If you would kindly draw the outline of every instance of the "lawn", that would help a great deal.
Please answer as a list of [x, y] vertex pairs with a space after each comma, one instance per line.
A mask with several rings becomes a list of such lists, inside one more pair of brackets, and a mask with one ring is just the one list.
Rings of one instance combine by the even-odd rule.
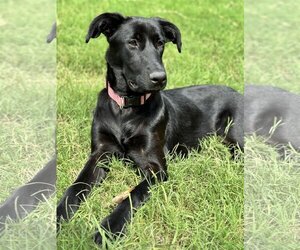
[[300, 202], [300, 153], [286, 147], [286, 159], [279, 158], [278, 151], [266, 144], [264, 139], [252, 136], [246, 138], [244, 173], [244, 221], [245, 243], [245, 249], [298, 249], [300, 238], [299, 236], [300, 228], [299, 212]]
[[[0, 81], [0, 178], [1, 187], [0, 198], [0, 204], [18, 187], [29, 181], [47, 162], [55, 152], [55, 118], [56, 114], [55, 101], [55, 82], [56, 54], [55, 43], [50, 46], [46, 44], [45, 39], [55, 18], [55, 3], [47, 0], [36, 1], [26, 0], [10, 0], [8, 1], [1, 1], [0, 6], [1, 11], [0, 18], [0, 42], [1, 46], [0, 53], [0, 68], [1, 72]], [[51, 199], [24, 220], [16, 223], [6, 225], [7, 229], [0, 237], [0, 249], [50, 249], [54, 247], [56, 234], [55, 225], [55, 200]]]
[[296, 28], [300, 20], [298, 14], [300, 10], [300, 6], [296, 2], [280, 0], [275, 2], [271, 0], [260, 1], [255, 4], [251, 1], [245, 1], [244, 11], [245, 9], [244, 35], [245, 33], [244, 69], [245, 83], [265, 84], [283, 88], [292, 92], [300, 93], [300, 86], [299, 82], [300, 74], [300, 66], [298, 54], [299, 54], [300, 46], [297, 39], [300, 35], [300, 31]]
[[[107, 47], [106, 39], [102, 36], [85, 45], [85, 35], [90, 22], [95, 16], [103, 12], [119, 12], [125, 15], [158, 16], [172, 21], [181, 29], [183, 46], [181, 55], [177, 52], [176, 47], [169, 43], [166, 47], [164, 61], [168, 76], [168, 88], [198, 84], [223, 84], [243, 92], [243, 1], [167, 1], [82, 1], [78, 0], [66, 1], [58, 0], [57, 73], [57, 141], [58, 163], [57, 198], [61, 197], [63, 192], [75, 179], [90, 153], [90, 132], [93, 110], [95, 106], [98, 92], [104, 87], [105, 77], [105, 67], [104, 54]], [[202, 153], [192, 152], [188, 158], [182, 159], [177, 157], [168, 159], [169, 181], [151, 189], [151, 199], [139, 210], [128, 228], [126, 237], [114, 243], [113, 249], [243, 249], [243, 160], [232, 161], [228, 150], [221, 142], [222, 138], [212, 137], [202, 142]], [[87, 200], [69, 223], [64, 223], [57, 240], [58, 249], [96, 249], [92, 236], [99, 223], [113, 208], [112, 198], [121, 192], [137, 184], [139, 179], [130, 168], [119, 161], [114, 160], [108, 177], [101, 187], [95, 188]]]

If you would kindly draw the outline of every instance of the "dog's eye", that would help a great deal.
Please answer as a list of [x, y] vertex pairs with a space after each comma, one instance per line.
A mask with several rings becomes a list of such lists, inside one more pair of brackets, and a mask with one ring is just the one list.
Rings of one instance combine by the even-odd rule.
[[162, 47], [164, 45], [163, 41], [159, 40], [156, 42], [156, 47]]
[[132, 40], [128, 40], [130, 41], [128, 42], [130, 46], [134, 47], [138, 47], [138, 43], [136, 39], [130, 39]]

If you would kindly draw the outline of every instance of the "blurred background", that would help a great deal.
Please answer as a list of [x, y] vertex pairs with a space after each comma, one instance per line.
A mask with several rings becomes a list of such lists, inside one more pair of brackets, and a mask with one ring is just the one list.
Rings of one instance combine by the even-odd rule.
[[[12, 223], [3, 224], [6, 218], [7, 212], [12, 214], [17, 211], [17, 218], [22, 216], [18, 212], [27, 210], [25, 198], [20, 204], [21, 197], [14, 197], [6, 207], [1, 206], [14, 192], [18, 188], [22, 186], [33, 178], [55, 154], [56, 98], [56, 49], [55, 44], [46, 44], [46, 38], [56, 17], [56, 1], [42, 0], [37, 1], [21, 0], [9, 0], [0, 2], [0, 102], [0, 181], [1, 185], [0, 200], [0, 249], [55, 249], [56, 245], [55, 212], [55, 197], [42, 204], [24, 220]], [[28, 203], [32, 202], [33, 197], [29, 196]]]

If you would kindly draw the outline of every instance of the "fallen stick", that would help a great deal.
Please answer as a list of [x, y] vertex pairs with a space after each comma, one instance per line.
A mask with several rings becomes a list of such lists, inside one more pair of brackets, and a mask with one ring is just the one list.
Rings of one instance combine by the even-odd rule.
[[131, 187], [133, 188], [130, 188], [127, 190], [119, 194], [112, 199], [112, 202], [115, 203], [119, 204], [124, 200], [130, 195], [130, 192], [135, 188]]

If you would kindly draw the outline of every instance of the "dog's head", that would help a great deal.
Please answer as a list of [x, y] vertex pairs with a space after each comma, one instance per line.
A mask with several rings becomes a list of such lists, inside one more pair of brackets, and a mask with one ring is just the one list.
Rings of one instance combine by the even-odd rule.
[[179, 52], [181, 52], [181, 35], [179, 29], [172, 23], [160, 18], [125, 17], [116, 13], [105, 13], [96, 17], [91, 23], [86, 38], [87, 43], [90, 39], [99, 37], [101, 33], [105, 35], [109, 44], [109, 47], [106, 54], [106, 59], [108, 64], [113, 70], [115, 74], [117, 74], [116, 78], [119, 84], [131, 91], [137, 93], [143, 93], [157, 91], [162, 89], [166, 86], [167, 80], [165, 69], [162, 61], [162, 57], [165, 43], [170, 42], [176, 44]]

